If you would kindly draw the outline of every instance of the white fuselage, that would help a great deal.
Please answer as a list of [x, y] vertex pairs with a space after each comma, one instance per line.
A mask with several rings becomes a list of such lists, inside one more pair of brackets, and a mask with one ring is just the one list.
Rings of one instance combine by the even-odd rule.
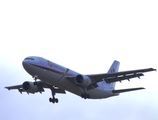
[[[56, 86], [62, 89], [66, 90], [79, 96], [81, 96], [81, 95], [84, 91], [82, 88], [71, 82], [66, 78], [69, 77], [76, 77], [79, 73], [76, 72], [64, 67], [50, 61], [40, 57], [31, 56], [29, 59], [29, 57], [23, 60], [23, 66], [26, 71], [32, 76], [37, 76], [38, 78], [39, 79], [52, 85], [52, 86]], [[98, 87], [87, 91], [87, 92], [90, 96], [90, 98], [95, 99], [107, 98], [108, 97], [114, 96], [111, 89], [109, 88], [109, 84], [106, 84], [105, 81], [104, 81], [97, 83], [98, 85]], [[31, 58], [33, 59], [30, 59]]]

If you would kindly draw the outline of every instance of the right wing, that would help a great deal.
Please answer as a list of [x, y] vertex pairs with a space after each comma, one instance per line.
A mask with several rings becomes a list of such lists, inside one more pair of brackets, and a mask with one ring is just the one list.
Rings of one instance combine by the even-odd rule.
[[22, 92], [27, 92], [22, 89], [22, 85], [14, 85], [16, 86], [12, 86], [4, 87], [9, 90], [15, 89], [19, 89], [18, 90], [22, 95]]
[[[88, 85], [87, 91], [88, 90], [98, 87], [97, 83], [103, 81], [103, 80], [107, 83], [120, 82], [124, 80], [130, 80], [132, 78], [136, 78], [136, 77], [140, 78], [140, 77], [145, 75], [143, 73], [152, 71], [156, 71], [157, 70], [152, 68], [149, 68], [145, 69], [140, 69], [136, 70], [124, 71], [121, 72], [109, 73], [98, 74], [84, 75], [87, 76], [91, 79], [92, 83], [89, 87]], [[74, 76], [72, 77], [66, 77], [70, 82], [76, 85], [75, 81], [75, 77]]]
[[[22, 85], [17, 85], [5, 87], [6, 89], [11, 90], [15, 89], [19, 90], [20, 93], [25, 92], [29, 93], [33, 93], [40, 92], [40, 93], [44, 92], [44, 88], [47, 88], [53, 90], [54, 93], [61, 93], [65, 94], [66, 93], [65, 90], [61, 89], [57, 87], [52, 86], [52, 85], [42, 81], [36, 81], [36, 84], [33, 83], [35, 82], [25, 82], [22, 84]], [[23, 84], [24, 85], [24, 83], [25, 83], [28, 85], [25, 87], [28, 87], [28, 89], [32, 87], [35, 87], [31, 90], [25, 90], [24, 88]], [[34, 89], [37, 88], [36, 90]]]
[[14, 86], [4, 87], [9, 90], [14, 89], [18, 89], [22, 88], [22, 85], [16, 85]]

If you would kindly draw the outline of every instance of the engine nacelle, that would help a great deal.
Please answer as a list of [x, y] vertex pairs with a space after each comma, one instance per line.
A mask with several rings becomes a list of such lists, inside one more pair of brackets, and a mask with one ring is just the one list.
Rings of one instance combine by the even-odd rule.
[[84, 87], [88, 87], [92, 82], [90, 78], [87, 76], [81, 75], [77, 75], [75, 79], [76, 84]]
[[38, 86], [33, 84], [35, 83], [33, 82], [29, 82], [27, 81], [22, 84], [23, 90], [24, 90], [29, 93], [34, 93], [38, 92]]

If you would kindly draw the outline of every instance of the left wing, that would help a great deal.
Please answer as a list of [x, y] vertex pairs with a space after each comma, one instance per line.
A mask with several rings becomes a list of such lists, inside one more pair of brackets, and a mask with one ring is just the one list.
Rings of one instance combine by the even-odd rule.
[[110, 83], [119, 81], [121, 82], [123, 80], [131, 80], [129, 79], [137, 77], [140, 78], [141, 76], [145, 76], [144, 75], [143, 73], [152, 71], [156, 71], [156, 69], [150, 68], [146, 69], [142, 69], [136, 70], [126, 71], [113, 73], [99, 74], [89, 75], [85, 75], [95, 80], [96, 83], [101, 81], [104, 80], [107, 82], [105, 83]]

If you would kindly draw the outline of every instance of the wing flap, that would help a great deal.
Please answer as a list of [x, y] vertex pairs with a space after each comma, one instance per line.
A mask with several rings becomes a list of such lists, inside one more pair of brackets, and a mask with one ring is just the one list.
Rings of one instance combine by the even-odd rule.
[[128, 75], [122, 76], [124, 75], [115, 77], [110, 77], [106, 79], [105, 78], [106, 83], [109, 83], [119, 81], [121, 82], [123, 80], [128, 80], [128, 81], [132, 78], [138, 77], [139, 79], [142, 75], [143, 76], [145, 75], [141, 73], [141, 74], [132, 75]]
[[156, 69], [150, 68], [146, 68], [148, 69], [143, 69], [135, 70], [127, 71], [112, 73], [98, 74], [90, 75], [86, 75], [89, 77], [96, 80], [94, 81], [96, 82], [100, 82], [104, 79], [107, 83], [110, 83], [119, 81], [126, 80], [126, 79], [129, 80], [129, 79], [137, 77], [140, 78], [141, 75], [142, 77], [144, 72], [156, 71]]

